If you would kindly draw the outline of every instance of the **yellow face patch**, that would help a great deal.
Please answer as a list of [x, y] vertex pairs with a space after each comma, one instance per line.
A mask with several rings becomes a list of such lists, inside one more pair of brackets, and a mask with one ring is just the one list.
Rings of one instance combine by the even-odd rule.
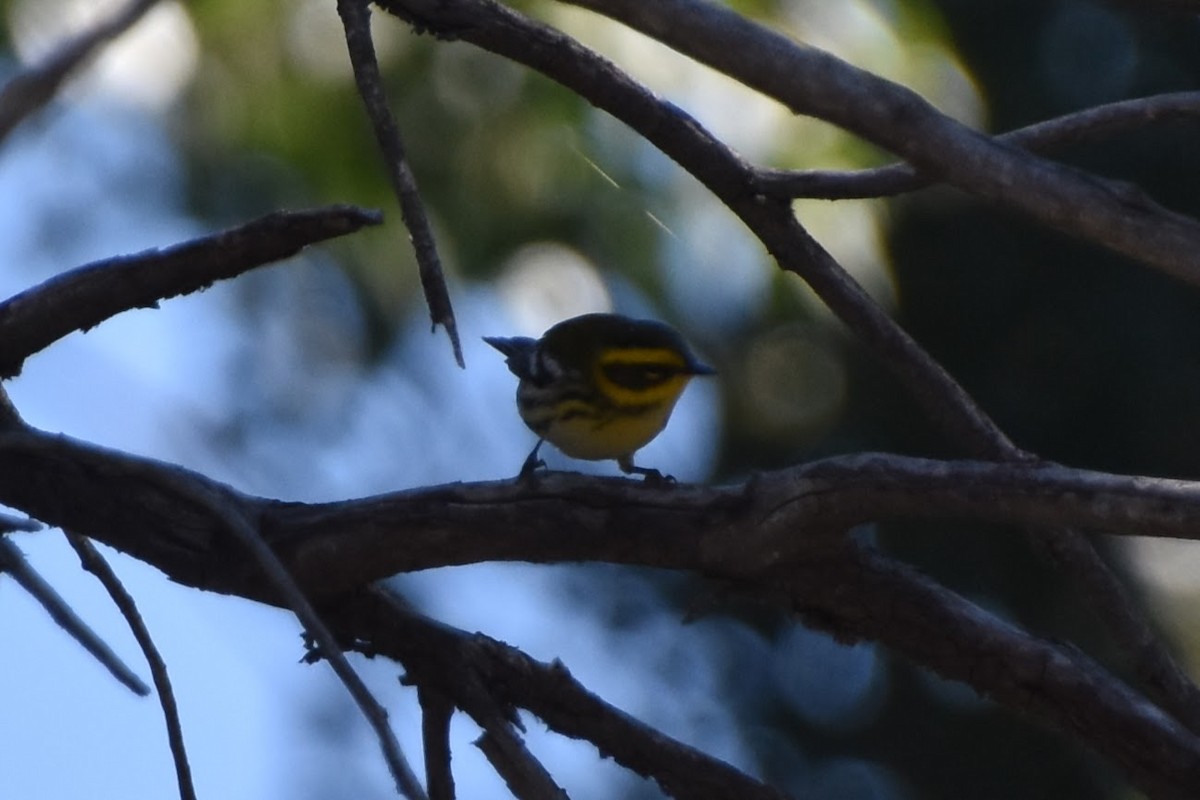
[[614, 348], [601, 353], [594, 366], [593, 379], [596, 385], [609, 401], [616, 406], [641, 406], [667, 404], [668, 413], [691, 376], [686, 370], [686, 363], [680, 353], [664, 348]]

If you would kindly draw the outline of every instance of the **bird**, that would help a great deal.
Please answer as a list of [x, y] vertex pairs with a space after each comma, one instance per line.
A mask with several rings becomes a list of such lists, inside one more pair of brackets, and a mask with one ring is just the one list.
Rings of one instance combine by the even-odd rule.
[[519, 416], [539, 438], [522, 467], [519, 478], [526, 478], [545, 465], [537, 453], [545, 440], [569, 457], [586, 460], [615, 460], [623, 474], [641, 474], [646, 481], [663, 481], [660, 471], [634, 465], [634, 453], [657, 436], [666, 425], [678, 399], [693, 377], [716, 374], [714, 370], [697, 359], [676, 329], [657, 321], [636, 319], [612, 313], [589, 313], [556, 323], [538, 339], [527, 337], [484, 337], [484, 341], [502, 353], [511, 372], [519, 378], [516, 399]]

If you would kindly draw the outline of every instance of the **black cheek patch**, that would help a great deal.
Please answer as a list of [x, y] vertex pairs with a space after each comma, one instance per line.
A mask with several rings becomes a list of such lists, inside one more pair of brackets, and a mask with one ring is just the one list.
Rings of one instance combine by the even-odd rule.
[[603, 374], [608, 381], [620, 387], [632, 390], [646, 389], [660, 384], [670, 379], [676, 374], [677, 370], [666, 366], [649, 364], [624, 364], [617, 363], [606, 365], [602, 367]]

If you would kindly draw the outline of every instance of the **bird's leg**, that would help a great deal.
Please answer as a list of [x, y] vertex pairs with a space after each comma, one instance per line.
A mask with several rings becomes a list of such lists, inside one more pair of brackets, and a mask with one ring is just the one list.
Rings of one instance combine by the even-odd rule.
[[673, 484], [677, 482], [673, 476], [665, 475], [656, 469], [634, 466], [631, 454], [617, 458], [618, 467], [626, 474], [641, 474], [644, 478], [644, 482], [649, 485]]
[[540, 438], [539, 439], [525, 461], [517, 478], [523, 480], [531, 478], [535, 471], [540, 468], [545, 468], [546, 464], [538, 455], [540, 447], [545, 440]]

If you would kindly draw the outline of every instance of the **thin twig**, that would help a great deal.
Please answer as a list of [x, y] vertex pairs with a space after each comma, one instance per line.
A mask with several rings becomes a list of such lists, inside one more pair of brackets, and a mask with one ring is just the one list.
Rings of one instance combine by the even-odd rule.
[[42, 530], [43, 526], [37, 521], [28, 517], [18, 517], [8, 514], [0, 513], [0, 537], [4, 534], [16, 532], [36, 532]]
[[[948, 678], [961, 681], [1009, 707], [1075, 734], [1128, 771], [1133, 783], [1155, 798], [1190, 798], [1200, 781], [1200, 741], [1077, 650], [1036, 638], [933, 582], [924, 575], [875, 551], [848, 545], [818, 552], [783, 576], [758, 575], [742, 584], [746, 592], [772, 604], [786, 603], [809, 625], [846, 641], [877, 640]], [[558, 733], [590, 741], [620, 764], [659, 783], [669, 797], [712, 800], [785, 797], [776, 788], [764, 786], [715, 759], [679, 744], [600, 700], [578, 684], [560, 664], [541, 664], [513, 647], [436, 623], [401, 607], [389, 608], [385, 589], [358, 596], [330, 611], [330, 618], [343, 635], [364, 641], [373, 653], [396, 657], [418, 681], [437, 686], [454, 698], [462, 685], [462, 671], [488, 676], [487, 687], [497, 701], [529, 710]]]
[[520, 737], [515, 734], [506, 722], [488, 728], [474, 743], [483, 753], [504, 781], [512, 794], [519, 800], [569, 800], [569, 795], [559, 786], [541, 763], [528, 751]]
[[219, 519], [225, 530], [249, 552], [266, 577], [268, 585], [277, 593], [280, 603], [294, 612], [324, 658], [344, 685], [375, 733], [399, 792], [410, 800], [428, 800], [427, 795], [412, 771], [390, 726], [386, 709], [379, 703], [349, 663], [336, 640], [278, 557], [249, 522], [242, 508], [230, 501], [229, 497], [207, 484], [195, 482], [176, 472], [164, 472], [161, 477], [169, 488], [179, 493], [182, 499], [199, 504]]
[[0, 572], [7, 572], [24, 589], [42, 605], [56, 623], [82, 646], [121, 683], [139, 696], [147, 696], [151, 690], [92, 629], [79, 617], [65, 600], [29, 564], [17, 546], [4, 536], [0, 536]]
[[[720, 760], [669, 737], [601, 700], [576, 681], [561, 663], [542, 664], [516, 648], [480, 634], [472, 634], [432, 620], [407, 606], [388, 588], [379, 585], [339, 605], [336, 620], [345, 633], [402, 662], [423, 686], [436, 686], [491, 734], [479, 742], [510, 762], [511, 766], [497, 765], [498, 771], [515, 770], [519, 781], [523, 769], [539, 770], [540, 764], [522, 766], [524, 746], [511, 730], [513, 713], [498, 710], [509, 707], [526, 708], [558, 733], [595, 744], [599, 751], [635, 773], [655, 781], [671, 797], [692, 800], [735, 798], [739, 800], [786, 800], [786, 795]], [[547, 776], [531, 780], [547, 794], [531, 796], [557, 797], [553, 781]]]
[[140, 614], [134, 601], [102, 555], [86, 537], [64, 532], [69, 543], [79, 556], [83, 568], [95, 575], [106, 590], [126, 621], [149, 665], [164, 717], [181, 800], [197, 800], [190, 765], [185, 747], [177, 703], [165, 664]]
[[371, 36], [369, 0], [338, 0], [337, 7], [343, 22], [347, 47], [357, 85], [387, 167], [390, 180], [399, 202], [404, 223], [409, 232], [418, 264], [420, 278], [433, 326], [443, 325], [451, 342], [455, 360], [461, 368], [465, 366], [455, 318], [434, 236], [405, 149], [398, 125], [388, 106]]
[[85, 331], [116, 314], [135, 308], [156, 307], [159, 301], [203, 289], [218, 280], [232, 278], [254, 268], [293, 256], [309, 245], [357, 231], [365, 226], [381, 223], [380, 213], [351, 206], [331, 206], [307, 211], [273, 213], [238, 227], [161, 249], [107, 259], [65, 272], [0, 303], [0, 379], [18, 375], [26, 358], [75, 330]]
[[451, 763], [452, 756], [449, 738], [451, 720], [455, 709], [453, 703], [437, 690], [424, 686], [417, 686], [417, 693], [422, 712], [422, 732], [426, 780], [430, 800], [455, 800], [455, 787]]
[[[424, 686], [436, 686], [486, 729], [478, 744], [515, 792], [524, 784], [524, 770], [543, 771], [526, 749], [499, 707], [527, 708], [555, 732], [594, 744], [599, 752], [637, 774], [657, 782], [667, 795], [682, 800], [786, 800], [788, 796], [714, 757], [667, 736], [601, 700], [578, 683], [560, 663], [542, 664], [518, 649], [480, 634], [472, 634], [429, 619], [398, 601], [392, 591], [380, 585], [338, 605], [335, 620], [344, 633], [401, 662]], [[518, 796], [560, 798], [560, 790], [547, 774], [531, 776], [531, 794]]]
[[[1037, 123], [996, 136], [997, 140], [1037, 153], [1047, 153], [1084, 141], [1092, 142], [1124, 132], [1171, 120], [1200, 117], [1200, 91], [1163, 94], [1105, 104]], [[907, 164], [899, 163], [876, 168], [848, 171], [826, 170], [757, 170], [756, 179], [765, 194], [794, 198], [801, 197], [830, 200], [875, 198], [893, 196], [930, 186], [934, 181]]]
[[[514, 796], [520, 800], [569, 800], [569, 796], [555, 781], [543, 764], [530, 753], [524, 742], [513, 728], [521, 727], [515, 709], [499, 702], [485, 683], [485, 674], [478, 671], [483, 662], [470, 653], [477, 648], [488, 650], [491, 640], [481, 635], [462, 643], [463, 654], [467, 665], [460, 673], [456, 701], [485, 731], [474, 743], [484, 754]], [[385, 588], [382, 595], [393, 600], [398, 596]]]
[[63, 44], [40, 63], [19, 72], [0, 90], [0, 143], [23, 120], [39, 110], [51, 100], [68, 76], [83, 64], [98, 49], [134, 25], [158, 0], [133, 0], [129, 4], [109, 18], [76, 38]]

